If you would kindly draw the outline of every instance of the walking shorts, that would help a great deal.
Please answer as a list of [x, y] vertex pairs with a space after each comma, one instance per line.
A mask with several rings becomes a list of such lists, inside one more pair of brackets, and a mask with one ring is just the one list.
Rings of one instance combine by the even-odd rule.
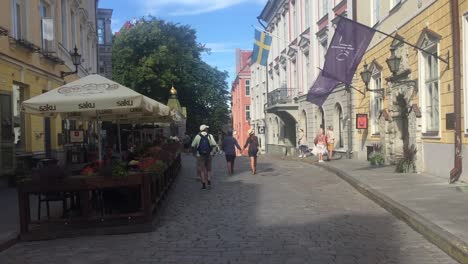
[[202, 170], [206, 169], [207, 171], [211, 171], [211, 164], [212, 159], [211, 155], [206, 155], [208, 156], [201, 156], [197, 157], [198, 169], [200, 170]]

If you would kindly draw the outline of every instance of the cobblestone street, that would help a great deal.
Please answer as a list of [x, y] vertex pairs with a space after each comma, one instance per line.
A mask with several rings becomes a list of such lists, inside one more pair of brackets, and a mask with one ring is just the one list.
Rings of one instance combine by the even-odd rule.
[[193, 158], [184, 155], [183, 168], [168, 198], [164, 211], [160, 213], [158, 226], [155, 232], [149, 233], [112, 236], [85, 237], [36, 242], [20, 243], [0, 253], [0, 263], [113, 263], [295, 263], [353, 263], [357, 264], [372, 263], [457, 263], [406, 225], [356, 191], [345, 182], [336, 176], [309, 164], [260, 157], [258, 174], [254, 176], [249, 171], [247, 158], [239, 158], [235, 175], [227, 176], [224, 158], [219, 155], [214, 162], [213, 190], [202, 190], [196, 178]]

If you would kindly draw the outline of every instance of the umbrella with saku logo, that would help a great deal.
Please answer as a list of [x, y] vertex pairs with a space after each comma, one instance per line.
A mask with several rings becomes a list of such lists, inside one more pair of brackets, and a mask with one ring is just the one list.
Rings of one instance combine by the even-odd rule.
[[165, 105], [143, 95], [133, 90], [97, 74], [90, 75], [29, 99], [22, 103], [22, 109], [25, 113], [47, 117], [54, 117], [59, 115], [65, 119], [107, 121], [116, 121], [120, 124], [130, 120], [134, 123], [137, 122], [166, 122], [175, 121], [178, 116], [171, 112], [170, 108]]

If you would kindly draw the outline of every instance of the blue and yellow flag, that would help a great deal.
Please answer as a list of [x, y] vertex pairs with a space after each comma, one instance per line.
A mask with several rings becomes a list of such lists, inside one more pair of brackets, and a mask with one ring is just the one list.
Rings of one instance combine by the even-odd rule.
[[260, 31], [255, 29], [255, 38], [253, 52], [252, 57], [252, 61], [256, 63], [259, 63], [260, 65], [267, 66], [268, 57], [270, 48], [272, 41], [272, 37], [268, 35], [264, 32], [260, 32]]

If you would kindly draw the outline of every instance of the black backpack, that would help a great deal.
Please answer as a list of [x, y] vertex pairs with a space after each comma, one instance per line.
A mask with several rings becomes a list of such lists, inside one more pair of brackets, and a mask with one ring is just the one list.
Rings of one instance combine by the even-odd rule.
[[209, 134], [205, 136], [201, 135], [200, 136], [200, 141], [197, 149], [199, 154], [203, 156], [211, 155], [210, 154], [212, 149], [210, 144], [209, 137], [210, 136]]

